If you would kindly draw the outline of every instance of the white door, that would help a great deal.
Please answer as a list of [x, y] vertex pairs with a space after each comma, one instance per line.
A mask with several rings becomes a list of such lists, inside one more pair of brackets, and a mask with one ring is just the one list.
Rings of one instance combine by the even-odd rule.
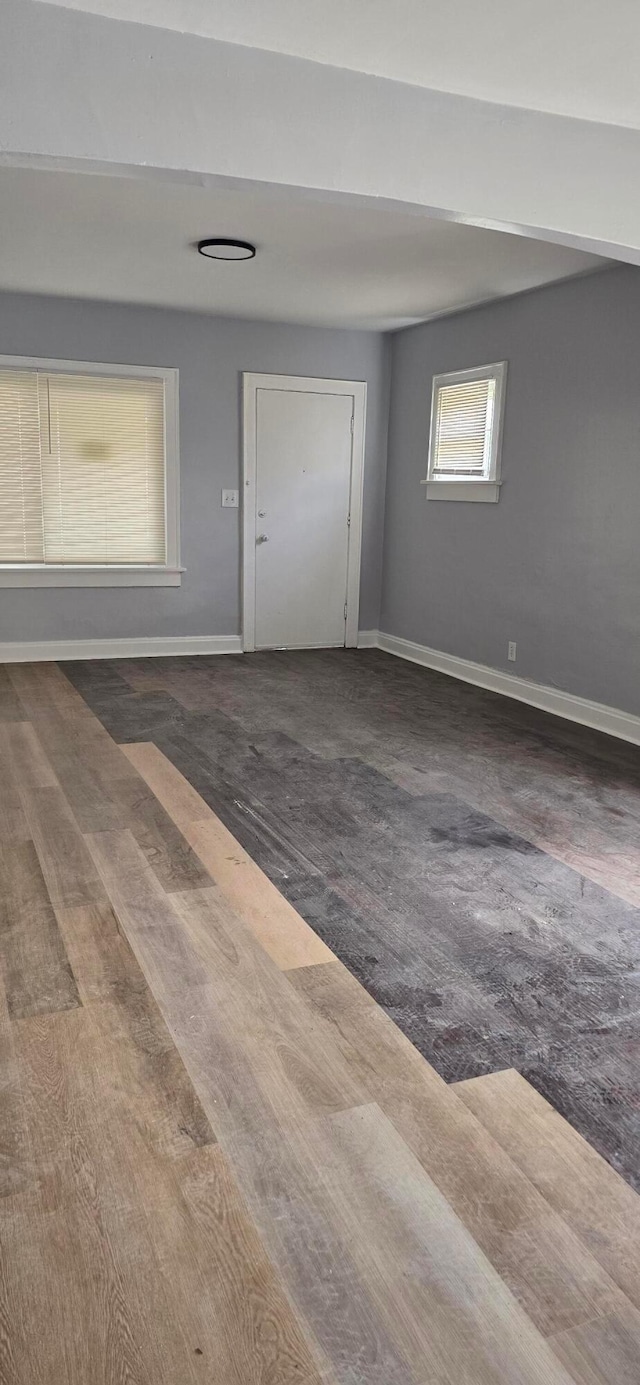
[[258, 649], [344, 646], [348, 605], [355, 397], [341, 382], [320, 381], [309, 382], [312, 388], [304, 388], [304, 381], [268, 378], [269, 384], [260, 384], [258, 376], [252, 400], [255, 455], [255, 484], [245, 489], [245, 504], [254, 506], [253, 524], [250, 515], [245, 516], [245, 547], [253, 542], [254, 562], [245, 565], [245, 581], [253, 584], [253, 595], [245, 591], [245, 606], [253, 604], [254, 626], [253, 646]]

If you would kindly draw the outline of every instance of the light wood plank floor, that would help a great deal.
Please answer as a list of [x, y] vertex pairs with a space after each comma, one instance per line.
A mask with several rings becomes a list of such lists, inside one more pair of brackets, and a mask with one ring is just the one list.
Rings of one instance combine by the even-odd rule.
[[517, 1073], [503, 1072], [448, 1086], [266, 877], [191, 786], [153, 743], [117, 746], [57, 666], [12, 664], [0, 670], [0, 1104], [0, 1382], [5, 1385], [321, 1385], [629, 1385], [640, 1380], [640, 1198]]

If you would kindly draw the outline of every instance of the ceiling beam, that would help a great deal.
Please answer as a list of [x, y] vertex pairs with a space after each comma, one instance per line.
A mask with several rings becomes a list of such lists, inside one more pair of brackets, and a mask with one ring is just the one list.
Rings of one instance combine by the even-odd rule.
[[59, 8], [33, 0], [3, 0], [0, 21], [0, 162], [231, 185], [247, 185], [324, 197], [350, 198], [543, 239], [640, 264], [640, 131], [472, 100], [260, 50]]

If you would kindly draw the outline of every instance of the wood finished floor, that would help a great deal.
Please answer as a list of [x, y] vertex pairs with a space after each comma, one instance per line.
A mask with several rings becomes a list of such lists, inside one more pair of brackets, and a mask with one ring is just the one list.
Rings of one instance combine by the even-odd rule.
[[[508, 1070], [448, 1085], [284, 895], [157, 743], [130, 735], [120, 748], [59, 667], [12, 665], [0, 670], [0, 1106], [0, 1382], [4, 1385], [190, 1385], [619, 1385], [640, 1382], [640, 1197], [517, 1071]], [[205, 695], [195, 668], [186, 676], [192, 698]], [[135, 678], [168, 677], [168, 670], [136, 666]], [[91, 675], [114, 680], [115, 667]]]
[[[376, 651], [335, 651], [63, 665], [68, 675], [117, 742], [153, 742], [193, 786], [245, 851], [449, 1083], [515, 1067], [636, 1189], [640, 1191], [640, 749]], [[189, 840], [196, 849], [202, 832], [191, 826]]]

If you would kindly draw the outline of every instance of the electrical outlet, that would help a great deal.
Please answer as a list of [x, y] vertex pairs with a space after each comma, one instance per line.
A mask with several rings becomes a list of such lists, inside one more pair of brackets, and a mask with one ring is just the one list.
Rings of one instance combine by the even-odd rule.
[[223, 489], [221, 493], [222, 497], [221, 501], [222, 507], [238, 508], [239, 504], [239, 494], [238, 490]]
[[516, 661], [516, 653], [517, 647], [515, 641], [508, 641], [508, 661]]

